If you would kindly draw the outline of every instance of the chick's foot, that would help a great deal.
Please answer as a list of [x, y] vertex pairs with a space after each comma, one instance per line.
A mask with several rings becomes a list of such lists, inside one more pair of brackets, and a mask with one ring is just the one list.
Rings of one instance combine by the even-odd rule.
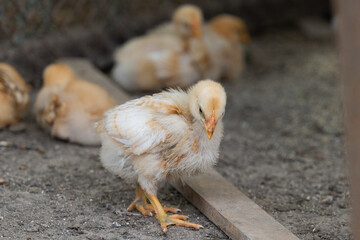
[[153, 211], [147, 206], [150, 204], [146, 204], [139, 198], [135, 198], [135, 200], [131, 203], [127, 209], [128, 211], [132, 211], [135, 207], [142, 215], [147, 216], [153, 216]]
[[165, 232], [167, 232], [167, 226], [172, 225], [182, 226], [192, 228], [198, 229], [203, 228], [203, 226], [195, 223], [184, 221], [183, 220], [187, 219], [187, 217], [183, 215], [173, 214], [175, 215], [166, 215], [166, 214], [164, 215], [156, 216], [157, 219], [160, 225], [162, 230]]

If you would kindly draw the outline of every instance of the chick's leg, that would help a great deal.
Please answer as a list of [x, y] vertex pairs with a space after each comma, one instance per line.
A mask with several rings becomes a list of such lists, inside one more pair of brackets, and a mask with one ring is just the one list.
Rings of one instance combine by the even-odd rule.
[[145, 192], [145, 194], [147, 198], [150, 202], [156, 214], [156, 217], [163, 231], [166, 232], [167, 230], [167, 226], [171, 225], [175, 225], [188, 227], [197, 229], [204, 228], [201, 225], [189, 222], [184, 221], [182, 221], [187, 219], [187, 217], [183, 215], [173, 214], [175, 215], [167, 215], [165, 211], [161, 205], [156, 195], [149, 194]]
[[133, 201], [126, 210], [131, 211], [135, 208], [141, 213], [145, 216], [151, 216], [153, 215], [151, 209], [150, 210], [147, 206], [147, 201], [143, 191], [139, 184], [137, 184], [136, 193], [135, 199]]
[[[131, 211], [135, 208], [141, 213], [146, 216], [152, 216], [152, 213], [155, 213], [155, 210], [151, 204], [149, 204], [145, 195], [144, 191], [138, 183], [137, 185], [136, 192], [136, 196], [132, 203], [129, 206], [127, 210], [130, 211]], [[165, 207], [163, 208], [165, 212], [169, 212], [176, 213], [180, 211], [179, 209], [175, 208], [169, 208]]]

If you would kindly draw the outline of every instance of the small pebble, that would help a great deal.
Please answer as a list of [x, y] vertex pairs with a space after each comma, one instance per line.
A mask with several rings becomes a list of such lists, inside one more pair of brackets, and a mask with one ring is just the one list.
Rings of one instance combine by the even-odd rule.
[[120, 225], [118, 222], [114, 222], [111, 224], [115, 227], [121, 227], [121, 223]]
[[3, 184], [7, 181], [5, 179], [1, 178], [0, 179], [0, 184]]
[[27, 232], [38, 232], [39, 230], [39, 226], [37, 225], [34, 226], [27, 229]]
[[329, 204], [333, 202], [333, 197], [332, 196], [328, 196], [324, 198], [321, 202], [327, 204]]

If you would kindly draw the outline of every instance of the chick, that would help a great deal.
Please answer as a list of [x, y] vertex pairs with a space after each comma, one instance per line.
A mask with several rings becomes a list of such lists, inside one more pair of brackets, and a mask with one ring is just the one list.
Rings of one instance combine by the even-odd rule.
[[25, 115], [28, 106], [29, 100], [29, 88], [22, 77], [13, 67], [8, 64], [4, 63], [0, 63], [0, 124], [0, 128], [6, 127], [6, 126], [17, 123], [21, 117]]
[[245, 24], [240, 18], [226, 14], [222, 14], [211, 20], [204, 29], [204, 35], [203, 40], [207, 50], [208, 50], [208, 55], [210, 60], [209, 67], [204, 76], [210, 78], [217, 79], [215, 80], [226, 79], [235, 80], [239, 78], [245, 66], [243, 44], [250, 42], [250, 37]]
[[114, 106], [114, 102], [105, 90], [97, 85], [77, 78], [71, 68], [63, 64], [52, 64], [46, 68], [43, 75], [44, 81], [44, 85], [37, 97], [35, 105], [35, 110], [37, 122], [54, 137], [85, 145], [100, 145], [100, 138], [94, 127], [94, 123], [103, 118], [103, 113]]
[[201, 32], [203, 17], [201, 9], [196, 6], [190, 4], [186, 4], [177, 8], [173, 14], [172, 18], [172, 22], [162, 24], [159, 26], [149, 31], [148, 30], [148, 34], [161, 35], [176, 35], [182, 40], [183, 50], [188, 52], [190, 42], [193, 38], [197, 39], [201, 39]]
[[231, 42], [235, 44], [240, 42], [244, 44], [250, 43], [251, 39], [251, 38], [246, 25], [244, 21], [240, 18], [229, 14], [222, 14], [217, 16], [210, 21], [208, 25], [210, 25], [212, 29], [222, 36], [229, 40]]
[[135, 199], [128, 208], [129, 212], [135, 208], [143, 214], [150, 216], [154, 213], [163, 231], [166, 232], [169, 225], [179, 225], [199, 229], [201, 225], [184, 221], [187, 217], [179, 214], [169, 215], [165, 212], [177, 213], [179, 209], [169, 208], [163, 208], [156, 195], [160, 185], [165, 182], [178, 180], [185, 176], [191, 176], [204, 172], [216, 163], [219, 153], [219, 147], [223, 132], [223, 126], [222, 119], [224, 115], [226, 102], [226, 93], [220, 84], [210, 80], [202, 80], [185, 92], [181, 90], [171, 90], [129, 101], [107, 112], [105, 118], [97, 124], [97, 128], [101, 135], [102, 146], [100, 153], [101, 162], [106, 169], [130, 182], [137, 183], [136, 195]]
[[125, 89], [129, 91], [152, 91], [168, 87], [186, 87], [201, 79], [201, 73], [196, 65], [196, 60], [201, 58], [196, 49], [190, 53], [183, 53], [181, 41], [176, 37], [170, 36], [156, 36], [140, 37], [132, 40], [116, 51], [115, 56], [115, 65], [112, 71], [112, 77], [117, 82]]
[[186, 87], [201, 79], [202, 73], [207, 67], [207, 62], [208, 58], [204, 46], [200, 40], [201, 36], [202, 14], [200, 9], [192, 5], [183, 5], [174, 12], [173, 17], [173, 23], [163, 25], [146, 36], [136, 38], [131, 40], [117, 50], [114, 55], [115, 65], [112, 71], [112, 78], [116, 80], [123, 88], [129, 91], [141, 90], [144, 91], [152, 91], [167, 87]]

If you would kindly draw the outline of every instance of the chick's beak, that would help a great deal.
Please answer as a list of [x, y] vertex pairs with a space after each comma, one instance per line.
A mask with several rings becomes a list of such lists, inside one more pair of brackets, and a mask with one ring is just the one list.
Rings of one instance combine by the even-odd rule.
[[211, 116], [210, 119], [206, 119], [205, 124], [205, 128], [209, 139], [211, 139], [216, 126], [215, 115], [214, 111], [213, 111]]

